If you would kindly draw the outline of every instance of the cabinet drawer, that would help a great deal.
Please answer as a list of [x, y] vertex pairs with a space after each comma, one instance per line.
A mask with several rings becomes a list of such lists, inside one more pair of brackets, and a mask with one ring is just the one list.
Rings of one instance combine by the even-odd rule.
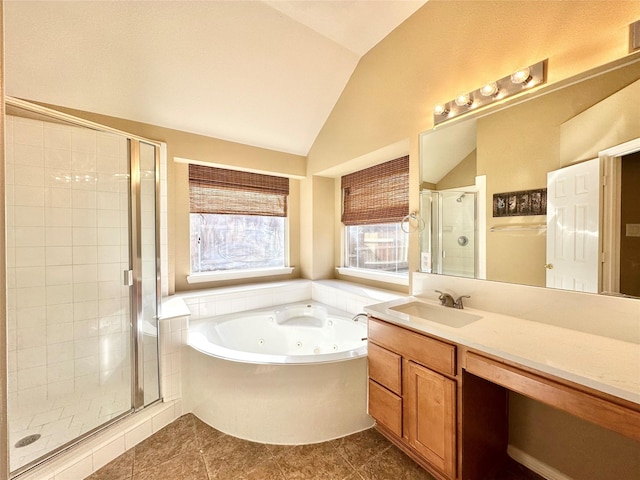
[[402, 395], [402, 379], [401, 370], [402, 360], [401, 356], [377, 345], [370, 342], [368, 344], [368, 375], [375, 381], [398, 395]]
[[456, 347], [440, 341], [376, 319], [370, 318], [368, 324], [368, 338], [375, 343], [418, 363], [448, 375], [455, 376], [456, 372]]
[[392, 392], [381, 386], [369, 378], [368, 412], [377, 422], [385, 427], [399, 437], [402, 437], [402, 398], [396, 395]]

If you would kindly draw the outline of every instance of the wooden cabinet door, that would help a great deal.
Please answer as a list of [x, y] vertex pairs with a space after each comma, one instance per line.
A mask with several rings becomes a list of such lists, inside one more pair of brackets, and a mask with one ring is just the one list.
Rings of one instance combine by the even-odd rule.
[[410, 446], [434, 466], [451, 478], [455, 478], [456, 466], [456, 382], [409, 360], [405, 387], [404, 410], [407, 420], [408, 437]]

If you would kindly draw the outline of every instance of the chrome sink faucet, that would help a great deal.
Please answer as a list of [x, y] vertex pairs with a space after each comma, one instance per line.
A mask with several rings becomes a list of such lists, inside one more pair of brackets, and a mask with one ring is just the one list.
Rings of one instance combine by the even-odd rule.
[[463, 309], [464, 307], [463, 302], [463, 298], [470, 298], [470, 295], [463, 295], [455, 299], [449, 294], [435, 289], [435, 292], [440, 294], [439, 299], [442, 305], [448, 307], [459, 309]]

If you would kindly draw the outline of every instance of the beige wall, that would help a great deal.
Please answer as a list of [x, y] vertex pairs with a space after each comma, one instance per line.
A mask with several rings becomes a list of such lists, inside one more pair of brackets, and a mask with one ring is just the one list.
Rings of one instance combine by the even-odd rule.
[[[459, 92], [474, 90], [490, 79], [501, 78], [517, 68], [549, 58], [548, 82], [552, 84], [628, 55], [629, 24], [640, 19], [640, 3], [635, 1], [453, 1], [431, 0], [362, 58], [334, 109], [317, 138], [308, 156], [308, 173], [315, 174], [333, 170], [400, 141], [408, 141], [412, 172], [411, 209], [417, 208], [419, 195], [418, 162], [418, 134], [433, 127], [432, 107], [437, 103], [451, 99]], [[523, 398], [514, 411], [511, 419], [513, 439], [530, 455], [568, 472], [580, 472], [581, 466], [588, 465], [592, 478], [624, 478], [607, 476], [610, 471], [620, 472], [621, 465], [637, 465], [638, 444], [626, 439], [617, 439], [618, 453], [614, 458], [599, 447], [610, 441], [611, 436], [572, 417], [559, 420], [537, 404]], [[336, 259], [341, 242], [338, 201], [334, 213]], [[418, 269], [418, 241], [412, 235], [410, 267], [413, 272]], [[588, 432], [576, 448], [571, 432], [576, 430], [578, 424], [581, 432]], [[561, 462], [557, 454], [549, 457], [549, 449], [564, 454]]]
[[573, 118], [561, 126], [560, 151], [560, 158], [563, 166], [597, 157], [599, 152], [609, 148], [613, 145], [619, 145], [627, 141], [635, 139], [640, 131], [640, 114], [638, 107], [640, 96], [640, 80], [638, 80]]
[[462, 160], [437, 183], [435, 187], [436, 190], [443, 190], [455, 188], [466, 187], [475, 185], [477, 168], [476, 164], [477, 160], [477, 152], [475, 150]]
[[534, 456], [541, 461], [561, 472], [568, 478], [579, 480], [617, 480], [634, 478], [640, 470], [640, 444], [620, 434], [578, 419], [564, 412], [526, 398], [518, 394], [511, 394], [509, 404], [509, 443], [520, 450]]
[[332, 258], [333, 250], [333, 201], [334, 179], [320, 176], [311, 176], [301, 181], [300, 255], [301, 261], [301, 273], [303, 278], [314, 279], [333, 278], [333, 261], [325, 261]]

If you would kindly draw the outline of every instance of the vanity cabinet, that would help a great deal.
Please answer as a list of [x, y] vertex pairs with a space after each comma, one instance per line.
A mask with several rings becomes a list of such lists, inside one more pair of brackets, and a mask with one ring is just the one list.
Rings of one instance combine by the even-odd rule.
[[369, 413], [376, 419], [379, 430], [406, 452], [440, 478], [456, 479], [457, 461], [456, 434], [457, 410], [456, 346], [375, 319], [369, 318], [369, 350], [368, 354], [369, 376]]
[[[593, 351], [610, 352], [611, 356], [582, 368], [577, 362], [586, 350], [582, 343], [573, 346], [567, 339], [570, 332], [562, 332], [553, 327], [487, 313], [480, 321], [485, 323], [485, 328], [472, 331], [460, 328], [457, 342], [439, 336], [434, 328], [422, 330], [419, 316], [407, 323], [405, 319], [383, 320], [369, 314], [369, 412], [376, 420], [378, 430], [439, 480], [473, 480], [493, 478], [508, 460], [509, 421], [508, 408], [510, 392], [514, 392], [640, 442], [640, 404], [628, 396], [636, 393], [638, 346], [598, 336], [588, 340]], [[531, 338], [548, 338], [549, 343], [542, 354], [531, 350], [530, 358], [521, 355], [531, 348], [527, 343]], [[626, 385], [625, 395], [618, 395], [608, 390]], [[544, 364], [552, 365], [558, 375], [537, 367]], [[596, 389], [590, 384], [604, 381], [606, 389]], [[394, 317], [382, 307], [381, 317]], [[494, 337], [508, 339], [496, 343]], [[623, 369], [617, 376], [616, 369]]]

